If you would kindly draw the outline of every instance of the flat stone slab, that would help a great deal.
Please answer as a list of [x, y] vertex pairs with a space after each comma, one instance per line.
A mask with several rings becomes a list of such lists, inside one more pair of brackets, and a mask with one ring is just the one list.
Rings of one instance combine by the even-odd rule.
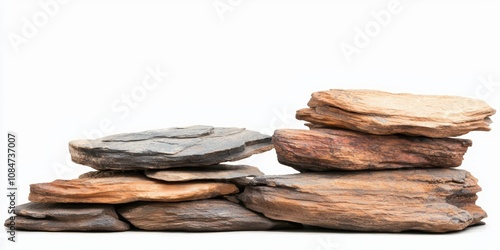
[[234, 184], [211, 181], [198, 181], [178, 183], [169, 183], [162, 181], [148, 178], [141, 173], [112, 171], [114, 172], [102, 172], [86, 174], [77, 179], [69, 180], [56, 180], [49, 183], [31, 184], [30, 189], [29, 200], [33, 202], [54, 203], [97, 203], [114, 204], [127, 203], [137, 201], [155, 201], [172, 202], [203, 199], [237, 193], [238, 189]]
[[181, 168], [161, 170], [146, 170], [145, 173], [147, 177], [160, 180], [171, 182], [183, 181], [200, 180], [227, 180], [234, 179], [242, 177], [251, 177], [265, 175], [258, 168], [250, 166], [242, 165], [233, 165], [221, 164], [219, 165], [208, 166], [203, 168]]
[[312, 130], [280, 129], [275, 131], [273, 138], [274, 146], [280, 163], [290, 166], [301, 172], [314, 171], [349, 170], [364, 170], [369, 169], [374, 170], [418, 167], [422, 168], [445, 167], [457, 167], [461, 165], [467, 149], [472, 145], [472, 141], [466, 139], [444, 138], [434, 138], [398, 135], [375, 135], [340, 129], [326, 129], [312, 128]]
[[74, 162], [88, 166], [98, 170], [130, 170], [163, 169], [179, 167], [199, 167], [213, 165], [223, 162], [240, 160], [255, 154], [264, 152], [272, 149], [271, 137], [260, 133], [239, 128], [216, 128], [209, 126], [194, 126], [182, 128], [172, 128], [114, 135], [93, 140], [75, 140], [68, 143], [72, 159]]
[[296, 224], [287, 222], [272, 220], [254, 212], [249, 210], [242, 206], [226, 200], [220, 199], [209, 199], [196, 201], [169, 203], [161, 203], [155, 202], [148, 203], [142, 202], [138, 203], [126, 204], [118, 209], [119, 213], [127, 220], [136, 227], [143, 230], [166, 231], [199, 231], [203, 232], [210, 231], [248, 231], [290, 228], [297, 228]]
[[262, 214], [271, 219], [295, 222], [313, 226], [335, 229], [361, 231], [396, 232], [414, 230], [439, 233], [462, 230], [471, 225], [477, 224], [488, 215], [479, 206], [475, 205], [477, 194], [481, 189], [477, 184], [477, 180], [466, 170], [443, 169], [417, 169], [376, 171], [326, 172], [306, 173], [278, 176], [270, 176], [256, 177], [239, 197], [246, 207]]
[[[129, 229], [129, 224], [120, 220], [112, 205], [100, 204], [67, 204], [45, 203], [35, 203], [31, 202], [16, 207], [15, 212], [16, 213], [15, 224], [16, 230], [43, 231], [125, 231]], [[8, 228], [10, 220], [7, 220], [4, 225]]]
[[304, 120], [320, 126], [344, 128], [377, 135], [397, 134], [418, 135], [438, 138], [459, 136], [475, 130], [482, 131], [489, 131], [490, 118], [496, 111], [483, 101], [464, 97], [453, 96], [398, 94], [372, 90], [349, 90], [331, 89], [333, 90], [314, 92], [308, 104], [309, 108], [298, 110], [296, 114], [297, 119]]

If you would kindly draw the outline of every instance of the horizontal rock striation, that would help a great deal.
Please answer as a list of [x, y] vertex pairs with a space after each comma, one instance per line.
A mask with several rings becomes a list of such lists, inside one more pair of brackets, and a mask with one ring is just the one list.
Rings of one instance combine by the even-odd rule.
[[305, 130], [283, 129], [276, 130], [273, 136], [273, 142], [280, 163], [290, 166], [301, 172], [308, 171], [355, 170], [363, 170], [370, 169], [375, 170], [420, 167], [426, 168], [433, 167], [457, 167], [461, 165], [465, 153], [472, 144], [470, 140], [464, 139], [442, 138], [431, 138], [400, 135], [381, 136], [340, 129], [326, 129], [312, 128], [312, 130]]
[[293, 222], [333, 229], [361, 231], [397, 232], [413, 230], [432, 232], [442, 232], [457, 231], [478, 223], [488, 215], [479, 207], [475, 205], [476, 195], [481, 189], [477, 184], [477, 180], [467, 171], [454, 169], [406, 169], [401, 170], [337, 172], [327, 172], [305, 173], [281, 176], [272, 176], [256, 177], [239, 197], [247, 208], [263, 214], [268, 218]]
[[497, 112], [483, 101], [469, 98], [453, 96], [398, 94], [372, 90], [349, 90], [331, 89], [333, 90], [314, 92], [308, 104], [309, 108], [298, 110], [296, 114], [297, 119], [304, 120], [319, 126], [343, 128], [377, 135], [400, 134], [415, 135], [439, 138], [460, 136], [474, 130], [483, 131], [489, 131], [491, 121], [489, 117]]

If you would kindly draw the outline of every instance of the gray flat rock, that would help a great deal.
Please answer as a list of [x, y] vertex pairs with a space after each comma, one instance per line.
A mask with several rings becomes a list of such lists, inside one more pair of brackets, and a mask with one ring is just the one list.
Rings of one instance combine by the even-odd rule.
[[261, 230], [293, 228], [298, 226], [293, 223], [273, 220], [251, 211], [242, 206], [227, 200], [218, 199], [203, 200], [186, 202], [166, 203], [147, 203], [143, 202], [137, 203], [127, 204], [119, 208], [118, 211], [122, 216], [136, 227], [143, 230], [166, 231], [231, 231], [254, 230]]
[[[42, 231], [125, 231], [129, 229], [129, 225], [119, 219], [112, 205], [102, 204], [68, 204], [46, 203], [35, 203], [31, 202], [18, 206], [15, 210], [16, 214], [15, 225], [17, 230]], [[7, 226], [8, 219], [4, 225]]]
[[163, 169], [182, 167], [200, 167], [218, 164], [222, 162], [239, 160], [272, 149], [271, 137], [260, 133], [239, 128], [216, 128], [209, 126], [194, 126], [182, 128], [172, 128], [114, 135], [93, 140], [75, 140], [68, 143], [72, 159], [76, 163], [86, 165], [98, 170], [130, 170]]

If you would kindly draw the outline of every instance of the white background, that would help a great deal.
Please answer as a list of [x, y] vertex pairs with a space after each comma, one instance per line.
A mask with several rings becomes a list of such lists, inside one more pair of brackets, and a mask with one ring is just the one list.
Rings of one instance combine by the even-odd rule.
[[[18, 204], [27, 202], [29, 184], [76, 177], [91, 168], [69, 163], [67, 141], [91, 136], [197, 124], [240, 127], [270, 133], [277, 128], [301, 128], [303, 123], [294, 119], [295, 110], [305, 107], [311, 92], [333, 88], [362, 88], [401, 92], [458, 95], [482, 99], [498, 110], [500, 93], [500, 5], [494, 1], [395, 1], [396, 10], [384, 25], [378, 24], [372, 12], [388, 11], [389, 0], [365, 1], [274, 1], [267, 0], [141, 1], [89, 1], [73, 0], [46, 11], [41, 4], [50, 0], [32, 1], [1, 0], [0, 64], [1, 126], [1, 188], [6, 188], [6, 133], [10, 130], [18, 133]], [[462, 167], [478, 178], [483, 189], [478, 202], [489, 214], [487, 225], [452, 234], [376, 234], [329, 232], [258, 232], [190, 233], [133, 232], [104, 234], [19, 232], [16, 243], [6, 242], [7, 234], [1, 233], [0, 249], [98, 249], [105, 245], [123, 249], [140, 249], [148, 246], [169, 249], [309, 249], [313, 250], [372, 249], [500, 249], [496, 236], [500, 230], [500, 208], [498, 204], [498, 174], [500, 126], [498, 122], [492, 124], [492, 132], [474, 132], [464, 136], [475, 141], [466, 156]], [[277, 163], [274, 150], [243, 161], [257, 166], [267, 174], [287, 174], [295, 171]], [[341, 46], [355, 46], [354, 41], [369, 26], [371, 34], [348, 59], [341, 50]], [[158, 78], [161, 82], [150, 81], [147, 90], [142, 84], [149, 71], [156, 68], [169, 74]], [[2, 221], [7, 212], [6, 195], [0, 197]], [[130, 95], [133, 102], [129, 106], [122, 100]], [[27, 32], [29, 22], [36, 28]]]

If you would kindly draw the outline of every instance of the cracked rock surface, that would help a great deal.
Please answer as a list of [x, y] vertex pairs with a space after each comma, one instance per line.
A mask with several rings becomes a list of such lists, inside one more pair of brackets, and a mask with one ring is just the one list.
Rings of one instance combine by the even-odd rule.
[[207, 126], [194, 126], [190, 127], [162, 129], [131, 133], [113, 135], [93, 140], [75, 140], [68, 143], [72, 159], [74, 162], [91, 167], [98, 170], [130, 170], [163, 169], [181, 167], [200, 167], [214, 165], [223, 162], [240, 160], [255, 154], [264, 152], [272, 149], [271, 137], [254, 131], [250, 131], [242, 128], [223, 128]]

